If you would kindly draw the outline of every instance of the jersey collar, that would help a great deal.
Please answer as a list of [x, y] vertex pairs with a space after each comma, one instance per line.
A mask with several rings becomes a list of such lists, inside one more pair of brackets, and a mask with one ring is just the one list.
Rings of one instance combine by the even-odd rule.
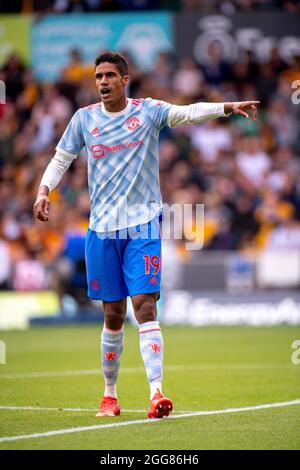
[[129, 111], [131, 107], [131, 99], [128, 99], [127, 97], [127, 103], [126, 107], [121, 110], [122, 111], [116, 112], [108, 112], [105, 108], [103, 104], [102, 109], [102, 110], [105, 115], [112, 117], [116, 117], [127, 114]]

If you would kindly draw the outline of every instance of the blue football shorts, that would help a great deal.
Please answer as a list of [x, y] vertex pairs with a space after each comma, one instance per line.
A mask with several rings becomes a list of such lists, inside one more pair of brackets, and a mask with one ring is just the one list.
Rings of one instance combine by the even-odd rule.
[[108, 301], [116, 301], [126, 297], [140, 294], [160, 292], [161, 272], [161, 245], [160, 218], [158, 217], [146, 223], [129, 228], [106, 233], [98, 233], [88, 228], [86, 240], [86, 261], [88, 288], [87, 295], [93, 299]]

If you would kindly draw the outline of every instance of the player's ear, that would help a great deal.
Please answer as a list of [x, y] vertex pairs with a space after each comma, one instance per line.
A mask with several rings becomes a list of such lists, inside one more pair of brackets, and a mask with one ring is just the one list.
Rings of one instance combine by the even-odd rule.
[[123, 83], [125, 86], [128, 85], [129, 81], [129, 75], [125, 75], [121, 78], [123, 79]]

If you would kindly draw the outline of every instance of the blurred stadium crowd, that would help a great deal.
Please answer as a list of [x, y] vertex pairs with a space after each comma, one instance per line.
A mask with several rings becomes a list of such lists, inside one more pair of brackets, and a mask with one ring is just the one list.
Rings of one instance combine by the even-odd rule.
[[[179, 61], [165, 53], [160, 54], [151, 73], [145, 74], [129, 58], [131, 77], [128, 93], [130, 97], [152, 97], [178, 104], [186, 104], [198, 101], [222, 101], [261, 100], [257, 122], [235, 116], [192, 126], [182, 126], [172, 130], [167, 128], [162, 131], [160, 145], [160, 178], [164, 203], [205, 203], [205, 250], [258, 250], [268, 247], [300, 247], [300, 106], [292, 103], [292, 81], [300, 79], [300, 57], [295, 56], [291, 64], [283, 63], [275, 47], [267, 63], [258, 63], [251, 53], [243, 53], [235, 64], [231, 65], [223, 61], [219, 43], [215, 42], [210, 44], [210, 64], [198, 67], [190, 57]], [[6, 289], [27, 290], [53, 288], [62, 296], [65, 291], [85, 299], [84, 237], [88, 226], [89, 208], [86, 174], [86, 159], [84, 151], [74, 162], [58, 187], [51, 194], [51, 214], [49, 223], [36, 222], [33, 218], [32, 208], [42, 175], [71, 116], [77, 109], [99, 100], [93, 77], [93, 66], [82, 63], [80, 51], [72, 50], [69, 62], [56, 83], [37, 83], [30, 70], [14, 55], [9, 57], [0, 72], [0, 79], [6, 83], [7, 104], [0, 107], [0, 287]], [[178, 243], [178, 252], [182, 257], [191, 255], [182, 249], [182, 244]]]
[[122, 11], [155, 10], [163, 9], [177, 11], [186, 11], [201, 10], [206, 12], [217, 11], [226, 14], [231, 14], [241, 11], [264, 11], [278, 9], [290, 12], [299, 11], [300, 7], [300, 0], [12, 0], [9, 2], [2, 2], [0, 5], [0, 13], [30, 13], [34, 12], [39, 13], [55, 13], [78, 12]]

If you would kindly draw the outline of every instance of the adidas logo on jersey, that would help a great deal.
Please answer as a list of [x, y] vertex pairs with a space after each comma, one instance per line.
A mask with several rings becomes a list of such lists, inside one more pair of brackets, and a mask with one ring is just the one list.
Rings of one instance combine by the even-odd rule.
[[90, 133], [95, 137], [100, 135], [100, 132], [98, 128], [97, 127], [93, 129]]
[[152, 277], [148, 282], [152, 284], [157, 284], [158, 281], [157, 280], [155, 277]]

